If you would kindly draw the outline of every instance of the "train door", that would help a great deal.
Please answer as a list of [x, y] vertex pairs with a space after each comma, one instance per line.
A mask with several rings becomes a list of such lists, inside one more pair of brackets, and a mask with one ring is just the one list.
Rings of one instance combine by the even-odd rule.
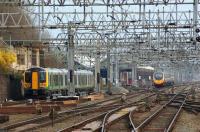
[[38, 77], [38, 72], [32, 72], [32, 89], [34, 90], [38, 89], [39, 84], [38, 80], [39, 82]]

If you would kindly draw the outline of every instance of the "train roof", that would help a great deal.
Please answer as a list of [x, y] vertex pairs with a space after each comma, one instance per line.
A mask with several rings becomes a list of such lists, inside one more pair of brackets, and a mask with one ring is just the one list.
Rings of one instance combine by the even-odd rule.
[[27, 69], [26, 68], [25, 73], [26, 71], [35, 70], [44, 71], [45, 69], [46, 68], [38, 67], [32, 67]]
[[[38, 67], [33, 67], [28, 69], [25, 71], [34, 70], [32, 69], [37, 69], [38, 71], [38, 69], [42, 71], [45, 70], [46, 70], [51, 73], [63, 73], [67, 74], [68, 72], [68, 70], [66, 69], [50, 68], [46, 68]], [[73, 72], [76, 74], [91, 74], [92, 76], [93, 72], [92, 71], [86, 70], [77, 70]]]
[[[67, 69], [63, 69], [51, 68], [47, 68], [48, 71], [52, 73], [68, 73], [68, 70]], [[92, 71], [84, 70], [78, 70], [73, 72], [76, 74], [93, 74], [93, 72]]]
[[93, 72], [92, 71], [84, 70], [77, 70], [76, 72], [75, 70], [75, 75], [76, 73], [81, 74], [93, 74]]
[[67, 69], [63, 69], [51, 68], [46, 68], [48, 72], [55, 73], [68, 73], [68, 70]]

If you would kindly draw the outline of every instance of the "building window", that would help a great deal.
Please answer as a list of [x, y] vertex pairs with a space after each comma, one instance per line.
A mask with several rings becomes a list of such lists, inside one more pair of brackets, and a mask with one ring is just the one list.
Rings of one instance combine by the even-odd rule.
[[45, 67], [44, 58], [44, 51], [40, 50], [40, 65], [41, 67]]
[[21, 65], [25, 65], [25, 55], [23, 54], [17, 54], [17, 64]]
[[36, 51], [34, 50], [32, 50], [32, 65], [36, 65], [34, 66], [38, 65], [36, 63], [36, 57], [37, 59], [36, 55]]

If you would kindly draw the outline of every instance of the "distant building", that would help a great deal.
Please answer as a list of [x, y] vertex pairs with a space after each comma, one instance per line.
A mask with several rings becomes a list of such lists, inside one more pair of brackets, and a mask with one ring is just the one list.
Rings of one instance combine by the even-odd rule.
[[16, 54], [17, 58], [17, 62], [13, 64], [13, 68], [16, 70], [21, 71], [23, 71], [33, 66], [37, 66], [40, 67], [38, 66], [44, 67], [44, 52], [45, 48], [41, 43], [38, 43], [29, 45], [25, 44], [27, 45], [14, 44], [13, 47], [14, 45], [14, 50]]

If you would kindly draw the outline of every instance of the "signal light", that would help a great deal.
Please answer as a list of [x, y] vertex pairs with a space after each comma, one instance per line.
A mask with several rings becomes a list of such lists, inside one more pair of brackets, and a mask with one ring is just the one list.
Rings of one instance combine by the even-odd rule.
[[196, 36], [196, 41], [199, 42], [200, 42], [200, 36], [198, 36], [197, 38]]
[[200, 31], [200, 29], [198, 27], [195, 31], [197, 32], [195, 33], [199, 33]]

